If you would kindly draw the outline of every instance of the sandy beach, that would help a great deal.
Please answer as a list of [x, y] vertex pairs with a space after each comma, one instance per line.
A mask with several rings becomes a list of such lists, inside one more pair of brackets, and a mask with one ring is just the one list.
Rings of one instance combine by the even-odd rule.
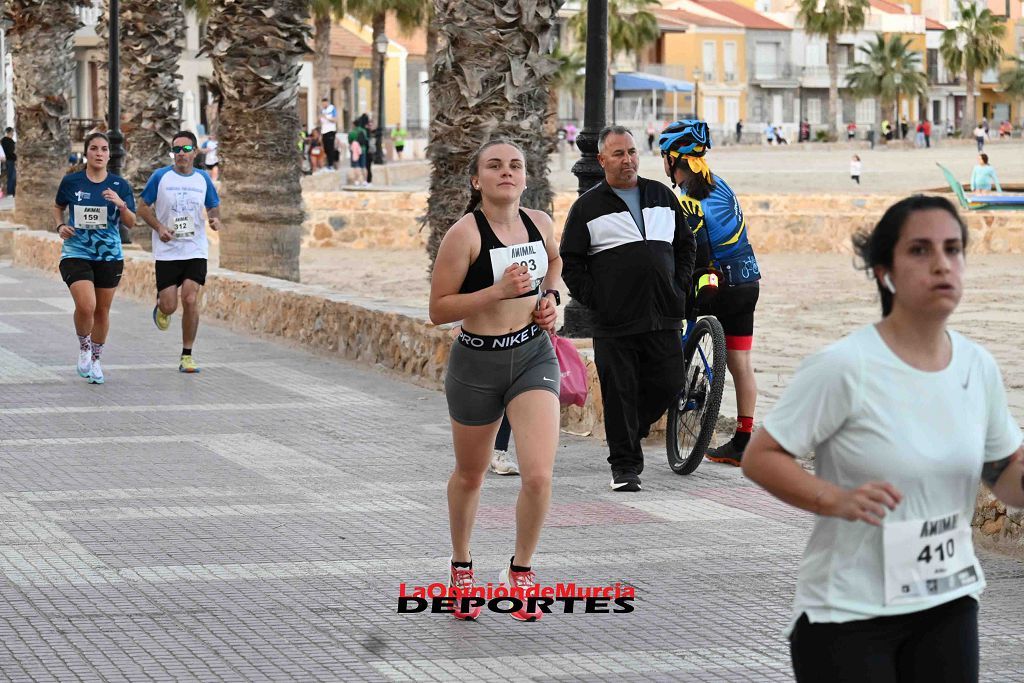
[[[874, 289], [862, 271], [855, 270], [851, 256], [834, 254], [767, 254], [759, 257], [764, 275], [756, 320], [754, 358], [760, 392], [758, 415], [762, 417], [776, 399], [802, 358], [853, 330], [880, 319], [880, 309]], [[1024, 331], [1024, 299], [1014, 299], [1024, 261], [1020, 256], [968, 255], [966, 294], [952, 322], [952, 328], [985, 345], [1001, 365], [1013, 413], [1024, 417], [1024, 359], [1019, 352]], [[359, 296], [372, 297], [426, 310], [429, 288], [426, 272], [428, 260], [424, 252], [407, 250], [339, 249], [304, 250], [301, 264], [303, 281]], [[731, 389], [727, 386], [722, 415], [732, 416], [735, 410]]]

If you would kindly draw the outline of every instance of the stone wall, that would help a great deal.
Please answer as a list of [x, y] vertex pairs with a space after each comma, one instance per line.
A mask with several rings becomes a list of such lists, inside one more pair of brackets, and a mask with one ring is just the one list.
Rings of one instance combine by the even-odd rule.
[[[740, 197], [755, 249], [762, 253], [844, 253], [850, 251], [850, 236], [856, 231], [873, 227], [888, 206], [903, 196], [834, 194], [830, 195], [745, 195]], [[360, 248], [424, 249], [428, 235], [418, 222], [426, 212], [427, 192], [309, 192], [304, 193], [308, 215], [305, 227], [304, 247], [350, 246]], [[971, 231], [971, 251], [975, 253], [1024, 253], [1024, 211], [964, 212]], [[555, 232], [560, 237], [569, 208], [576, 197], [576, 193], [559, 193], [554, 200]]]

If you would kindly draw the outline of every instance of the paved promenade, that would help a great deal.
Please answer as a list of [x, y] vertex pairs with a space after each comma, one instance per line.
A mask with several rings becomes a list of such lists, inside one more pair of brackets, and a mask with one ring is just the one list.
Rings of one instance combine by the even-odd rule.
[[[612, 494], [603, 444], [565, 436], [556, 466], [553, 510], [534, 564], [543, 583], [632, 584], [638, 596], [633, 614], [553, 614], [532, 625], [490, 612], [475, 623], [460, 623], [444, 615], [396, 614], [398, 585], [445, 581], [449, 548], [444, 487], [452, 460], [444, 396], [375, 371], [204, 325], [194, 349], [204, 372], [193, 377], [177, 373], [179, 316], [166, 334], [154, 329], [148, 306], [117, 299], [104, 365], [108, 383], [94, 387], [77, 377], [70, 297], [60, 280], [0, 263], [0, 681], [212, 680], [217, 681], [354, 681], [535, 680], [790, 681], [785, 629], [798, 560], [811, 520], [752, 487], [736, 469], [706, 463], [690, 478], [670, 473], [660, 447], [650, 447], [642, 494]], [[989, 585], [981, 611], [983, 681], [1024, 680], [1024, 563], [982, 552]], [[516, 478], [488, 478], [473, 547], [478, 575], [493, 582], [511, 553]]]

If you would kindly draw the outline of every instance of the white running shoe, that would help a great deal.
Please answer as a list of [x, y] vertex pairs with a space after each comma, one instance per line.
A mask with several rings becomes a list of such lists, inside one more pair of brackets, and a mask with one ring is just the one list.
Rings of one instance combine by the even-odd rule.
[[91, 384], [103, 384], [105, 380], [99, 358], [91, 363], [91, 369], [88, 380]]
[[501, 475], [515, 476], [520, 474], [518, 466], [516, 462], [510, 458], [507, 451], [498, 450], [494, 450], [490, 466], [490, 470], [495, 473]]
[[80, 350], [77, 365], [77, 371], [79, 376], [83, 378], [88, 378], [90, 375], [92, 364], [91, 349], [87, 350]]

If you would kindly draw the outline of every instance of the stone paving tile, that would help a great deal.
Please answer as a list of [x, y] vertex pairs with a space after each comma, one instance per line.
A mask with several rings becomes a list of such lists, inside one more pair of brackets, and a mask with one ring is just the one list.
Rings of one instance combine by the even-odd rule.
[[[575, 581], [580, 585], [628, 584], [638, 591], [633, 614], [557, 614], [531, 625], [490, 613], [476, 623], [460, 623], [442, 615], [396, 615], [398, 587], [446, 580], [448, 538], [444, 481], [451, 467], [450, 433], [443, 396], [380, 373], [204, 324], [195, 351], [204, 373], [191, 377], [176, 373], [179, 334], [156, 332], [146, 306], [115, 300], [104, 387], [88, 386], [73, 373], [76, 348], [64, 287], [57, 279], [0, 265], [0, 679], [16, 681], [531, 681], [791, 681], [784, 631], [809, 519], [753, 487], [735, 469], [706, 463], [691, 477], [678, 477], [667, 468], [661, 444], [649, 444], [643, 493], [628, 497], [608, 490], [604, 446], [594, 441], [563, 437], [556, 466], [553, 507], [535, 564], [544, 582]], [[981, 552], [990, 584], [981, 610], [983, 681], [1024, 679], [1024, 563]], [[481, 582], [493, 581], [511, 553], [518, 478], [491, 477], [486, 484], [473, 550]]]

